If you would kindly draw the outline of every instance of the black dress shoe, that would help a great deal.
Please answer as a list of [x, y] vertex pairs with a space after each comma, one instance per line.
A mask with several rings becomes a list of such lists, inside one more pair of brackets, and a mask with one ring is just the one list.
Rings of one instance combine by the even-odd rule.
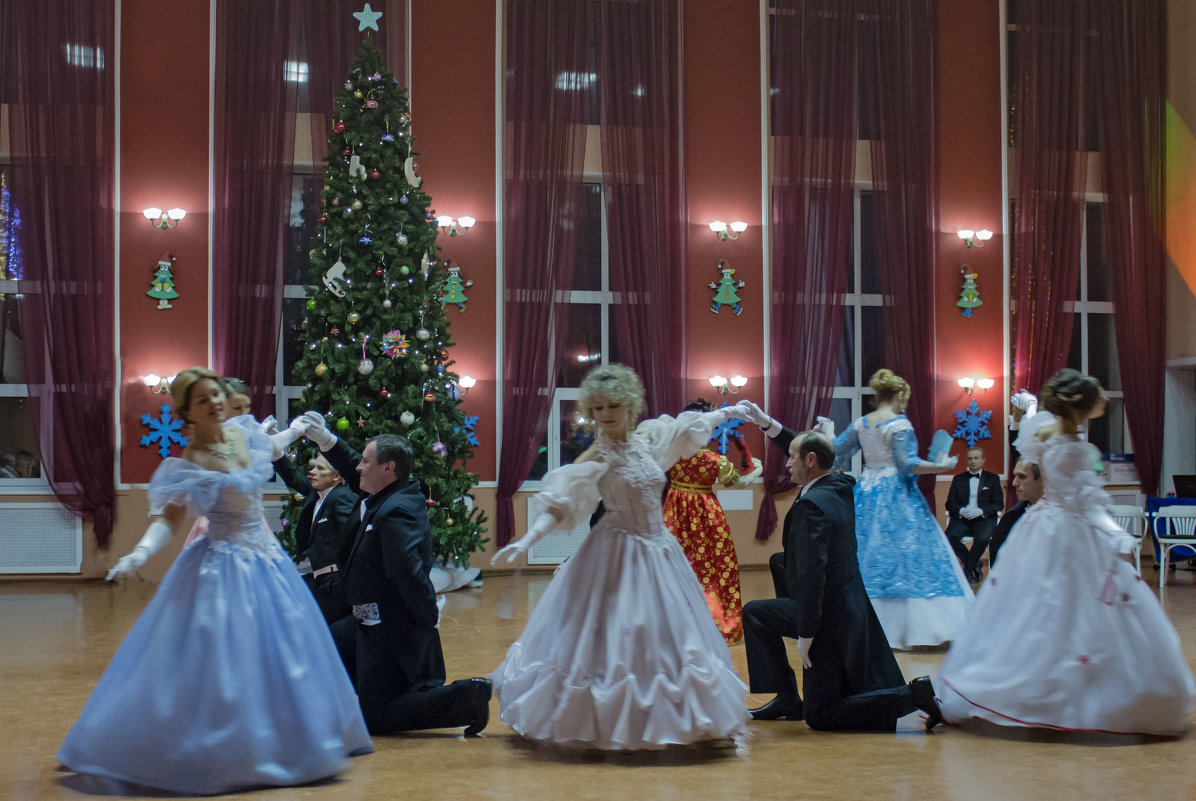
[[929, 677], [923, 676], [910, 681], [908, 685], [911, 690], [912, 699], [916, 707], [928, 716], [924, 726], [928, 732], [942, 722], [942, 713], [935, 698], [933, 686]]
[[490, 707], [489, 703], [492, 695], [492, 681], [485, 678], [471, 678], [469, 687], [472, 692], [471, 706], [472, 710], [471, 721], [464, 731], [464, 737], [470, 737], [477, 736], [489, 722]]
[[753, 720], [774, 720], [782, 718], [795, 721], [803, 720], [803, 705], [800, 699], [784, 695], [777, 695], [776, 697], [762, 706], [754, 709], [750, 709], [749, 713]]

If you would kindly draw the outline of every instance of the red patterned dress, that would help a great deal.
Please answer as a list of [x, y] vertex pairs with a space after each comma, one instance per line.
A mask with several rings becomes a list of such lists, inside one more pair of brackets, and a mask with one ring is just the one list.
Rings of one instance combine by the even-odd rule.
[[712, 615], [727, 644], [735, 644], [743, 640], [742, 604], [737, 556], [725, 514], [712, 488], [717, 482], [731, 486], [739, 476], [730, 460], [704, 448], [694, 456], [677, 462], [668, 472], [670, 484], [663, 506], [665, 524], [678, 540], [703, 588]]

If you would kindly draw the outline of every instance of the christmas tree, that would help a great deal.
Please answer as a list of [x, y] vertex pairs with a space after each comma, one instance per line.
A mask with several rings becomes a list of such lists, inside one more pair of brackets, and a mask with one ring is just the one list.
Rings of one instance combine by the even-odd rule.
[[[445, 284], [445, 269], [437, 260], [435, 217], [415, 169], [406, 92], [386, 70], [367, 33], [335, 104], [324, 171], [316, 246], [310, 251], [312, 281], [299, 333], [306, 346], [295, 368], [295, 381], [306, 386], [301, 403], [324, 413], [329, 429], [360, 451], [371, 436], [398, 433], [411, 440], [415, 464], [413, 474], [427, 497], [436, 557], [451, 565], [462, 565], [483, 543], [485, 514], [473, 508], [471, 490], [478, 477], [464, 468], [473, 451], [451, 368], [449, 326], [441, 299]], [[301, 504], [292, 501], [283, 518], [294, 521]], [[308, 444], [300, 449], [301, 464], [314, 453]], [[293, 543], [293, 523], [283, 539]]]
[[169, 309], [173, 306], [167, 301], [179, 298], [179, 294], [175, 291], [172, 272], [173, 256], [168, 260], [158, 260], [155, 275], [152, 281], [152, 288], [145, 293], [152, 298], [159, 300], [157, 309]]
[[975, 280], [978, 274], [967, 272], [967, 265], [962, 265], [961, 270], [963, 282], [959, 298], [955, 306], [962, 308], [961, 316], [968, 317], [973, 317], [973, 309], [984, 304], [979, 298], [979, 291]]

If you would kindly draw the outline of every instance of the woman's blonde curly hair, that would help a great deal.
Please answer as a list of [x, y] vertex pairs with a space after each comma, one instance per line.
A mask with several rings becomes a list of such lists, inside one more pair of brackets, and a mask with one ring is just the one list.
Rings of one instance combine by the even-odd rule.
[[599, 395], [603, 395], [610, 400], [625, 407], [627, 412], [627, 423], [629, 430], [634, 427], [645, 407], [645, 395], [642, 381], [632, 369], [622, 364], [613, 363], [594, 368], [586, 375], [581, 384], [579, 397], [576, 404], [576, 412], [581, 420], [576, 427], [581, 430], [592, 432], [597, 428], [594, 421], [593, 408], [594, 400]]
[[910, 386], [905, 380], [887, 368], [881, 368], [874, 373], [869, 381], [869, 387], [875, 392], [875, 400], [877, 404], [887, 402], [892, 403], [896, 411], [903, 411], [908, 402], [910, 393]]

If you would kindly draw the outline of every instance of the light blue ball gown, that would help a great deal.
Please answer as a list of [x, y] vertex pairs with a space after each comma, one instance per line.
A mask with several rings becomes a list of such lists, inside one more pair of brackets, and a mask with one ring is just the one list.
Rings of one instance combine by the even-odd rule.
[[254, 786], [302, 784], [333, 776], [345, 768], [347, 757], [373, 751], [352, 686], [315, 601], [262, 517], [262, 487], [271, 477], [272, 444], [246, 414], [225, 423], [242, 431], [252, 459], [250, 468], [233, 467], [226, 473], [207, 469], [180, 458], [167, 458], [154, 473], [149, 490], [150, 508], [156, 514], [169, 504], [209, 518], [209, 532], [186, 546], [114, 656], [58, 752], [58, 761], [73, 770], [188, 794], [224, 793]]
[[914, 468], [923, 462], [917, 455], [917, 441], [911, 422], [903, 415], [897, 415], [873, 427], [862, 416], [835, 439], [836, 467], [846, 467], [856, 452], [863, 451], [864, 467], [854, 491], [859, 564], [866, 590], [891, 646], [899, 648], [938, 644], [954, 639], [964, 626], [974, 595], [946, 538], [917, 487]]

